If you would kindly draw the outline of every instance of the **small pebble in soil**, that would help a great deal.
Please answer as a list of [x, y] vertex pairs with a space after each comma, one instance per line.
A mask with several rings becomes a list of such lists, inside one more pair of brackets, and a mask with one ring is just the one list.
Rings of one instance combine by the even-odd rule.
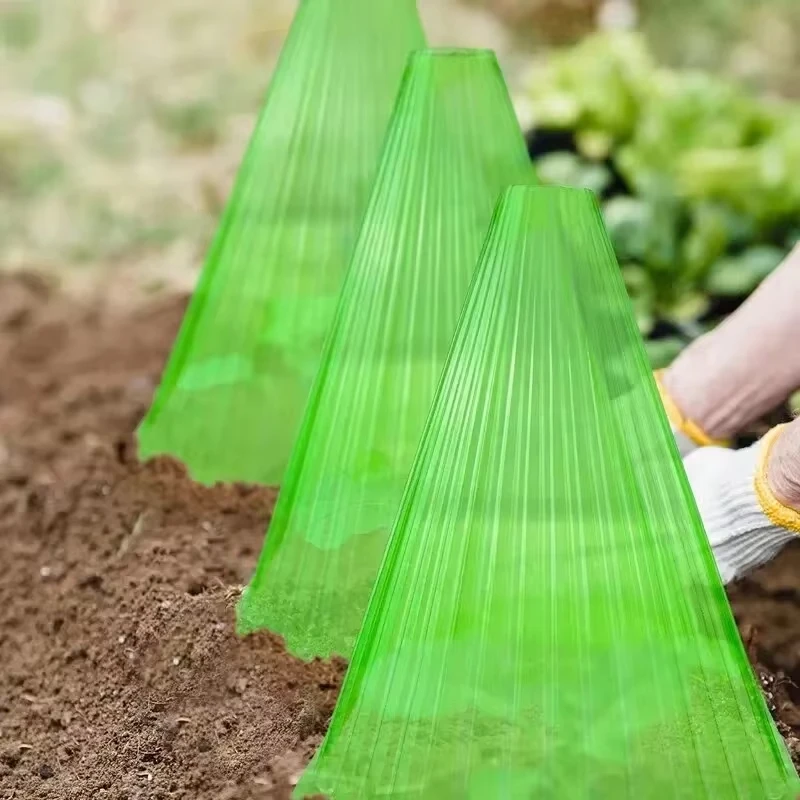
[[38, 773], [41, 779], [48, 779], [53, 778], [54, 772], [51, 766], [47, 764], [42, 764], [39, 768]]

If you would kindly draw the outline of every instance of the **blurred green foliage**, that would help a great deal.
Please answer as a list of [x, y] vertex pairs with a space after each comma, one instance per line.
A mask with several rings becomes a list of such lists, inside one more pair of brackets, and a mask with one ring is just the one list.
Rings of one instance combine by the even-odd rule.
[[40, 17], [38, 11], [37, 4], [33, 2], [24, 3], [12, 2], [0, 13], [0, 40], [8, 48], [14, 50], [24, 50], [31, 46], [38, 38], [40, 31]]
[[674, 355], [683, 342], [713, 326], [777, 266], [797, 239], [800, 226], [800, 106], [783, 101], [756, 98], [732, 83], [701, 72], [665, 70], [657, 64], [640, 34], [595, 34], [573, 48], [554, 54], [534, 73], [529, 90], [535, 123], [539, 128], [569, 131], [574, 137], [574, 148], [541, 156], [536, 165], [544, 181], [591, 188], [604, 198], [604, 213], [644, 335], [650, 334], [666, 321], [678, 335], [672, 343], [651, 344], [651, 354], [658, 363]]
[[[156, 3], [107, 0], [5, 0], [0, 11], [0, 268], [64, 268], [74, 265], [127, 265], [159, 275], [175, 274], [190, 286], [213, 231], [296, 5], [296, 0], [162, 0]], [[643, 327], [679, 309], [688, 314], [710, 293], [744, 293], [742, 274], [761, 276], [769, 261], [762, 248], [737, 267], [748, 245], [783, 248], [800, 237], [798, 219], [773, 224], [781, 206], [787, 219], [797, 207], [797, 182], [784, 180], [800, 142], [796, 123], [772, 132], [785, 110], [778, 104], [753, 101], [746, 93], [698, 73], [666, 73], [637, 37], [597, 37], [560, 56], [536, 76], [533, 94], [540, 119], [577, 132], [580, 151], [555, 154], [539, 168], [557, 183], [582, 183], [620, 199], [613, 173], [625, 169], [641, 184], [662, 182], [663, 189], [628, 187], [630, 198], [644, 204], [610, 203], [607, 211], [624, 231], [631, 232], [632, 220], [656, 219], [656, 230], [630, 234], [632, 252], [655, 248], [661, 255], [631, 258], [627, 276], [639, 295]], [[645, 38], [661, 60], [727, 71], [760, 88], [798, 92], [797, 65], [800, 61], [800, 0], [638, 0]], [[518, 85], [516, 69], [528, 61], [529, 40], [553, 41], [594, 26], [601, 3], [591, 0], [474, 0], [535, 35], [515, 38], [506, 64], [509, 83]], [[457, 14], [467, 0], [419, 0], [438, 43], [495, 44], [484, 17]], [[668, 248], [678, 248], [706, 280], [687, 280], [701, 291], [693, 294], [674, 281]], [[683, 93], [691, 82], [692, 106], [684, 105]]]

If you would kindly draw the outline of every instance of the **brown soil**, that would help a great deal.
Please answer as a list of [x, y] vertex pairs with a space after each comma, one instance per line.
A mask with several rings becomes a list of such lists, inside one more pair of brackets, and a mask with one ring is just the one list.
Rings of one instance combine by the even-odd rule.
[[[184, 307], [184, 298], [159, 299], [122, 311], [104, 300], [75, 302], [36, 277], [0, 277], [0, 724], [0, 799], [51, 798], [126, 800], [238, 800], [284, 798], [324, 732], [343, 673], [343, 664], [301, 663], [286, 654], [280, 642], [265, 634], [238, 640], [232, 631], [233, 605], [255, 562], [275, 497], [274, 491], [241, 486], [203, 488], [191, 482], [180, 467], [166, 458], [142, 466], [136, 460], [132, 432], [145, 410]], [[789, 679], [800, 682], [800, 547], [733, 591], [734, 605], [773, 711], [795, 754], [800, 756], [800, 694]]]
[[195, 485], [169, 459], [138, 465], [131, 433], [145, 409], [183, 310], [183, 298], [158, 301], [129, 313], [110, 312], [104, 304], [76, 305], [37, 279], [0, 279], [0, 651], [0, 799], [68, 798], [225, 800], [288, 797], [290, 785], [320, 740], [339, 688], [343, 665], [303, 664], [287, 655], [278, 641], [264, 634], [239, 641], [232, 631], [233, 603], [254, 564], [274, 500], [274, 491], [241, 486], [206, 488]]

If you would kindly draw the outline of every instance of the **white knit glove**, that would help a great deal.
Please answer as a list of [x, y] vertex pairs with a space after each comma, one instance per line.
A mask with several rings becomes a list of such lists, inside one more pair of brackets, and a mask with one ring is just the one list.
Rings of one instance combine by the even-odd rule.
[[767, 485], [765, 467], [769, 450], [780, 430], [779, 426], [749, 448], [734, 450], [717, 447], [702, 447], [690, 452], [683, 462], [723, 581], [727, 584], [773, 559], [796, 534], [790, 527], [797, 530], [800, 513], [780, 504]]

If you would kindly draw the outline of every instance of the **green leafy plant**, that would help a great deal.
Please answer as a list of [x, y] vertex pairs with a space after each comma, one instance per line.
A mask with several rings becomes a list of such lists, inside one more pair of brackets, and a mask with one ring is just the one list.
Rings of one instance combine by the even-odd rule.
[[685, 343], [714, 325], [755, 289], [797, 241], [800, 216], [800, 108], [787, 102], [756, 98], [728, 81], [697, 71], [671, 71], [658, 66], [641, 35], [616, 33], [594, 35], [573, 48], [555, 54], [535, 71], [529, 88], [536, 129], [568, 133], [556, 149], [534, 155], [540, 177], [545, 182], [591, 189], [603, 198], [603, 211], [643, 335], [652, 338], [647, 347], [656, 366], [673, 357]]

